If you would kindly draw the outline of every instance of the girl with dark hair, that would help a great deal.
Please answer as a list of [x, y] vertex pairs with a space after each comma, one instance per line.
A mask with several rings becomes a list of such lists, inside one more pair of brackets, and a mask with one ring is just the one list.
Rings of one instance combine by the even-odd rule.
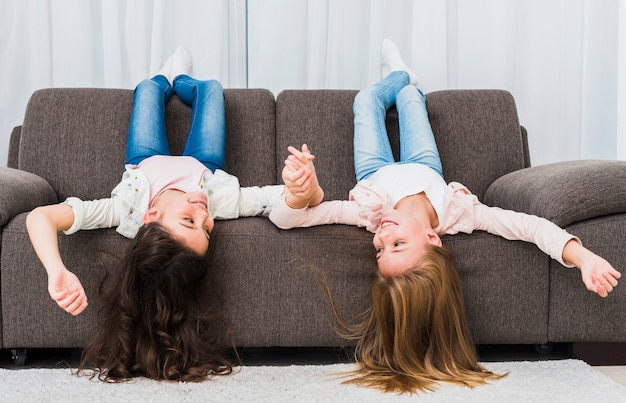
[[225, 375], [232, 373], [232, 365], [224, 356], [223, 351], [228, 345], [228, 329], [216, 311], [217, 304], [205, 295], [207, 289], [199, 286], [205, 278], [207, 266], [206, 258], [190, 250], [179, 242], [174, 240], [166, 229], [158, 223], [154, 222], [141, 227], [122, 258], [116, 265], [112, 273], [101, 286], [102, 310], [101, 315], [102, 323], [84, 349], [77, 372], [109, 382], [123, 381], [135, 377], [144, 377], [160, 380], [189, 381], [202, 381], [214, 375]]
[[[434, 389], [437, 382], [444, 381], [472, 387], [500, 377], [479, 365], [467, 321], [460, 280], [452, 258], [440, 239], [440, 235], [482, 230], [510, 239], [531, 242], [565, 266], [580, 268], [583, 282], [589, 290], [605, 298], [622, 276], [605, 260], [582, 246], [581, 241], [544, 218], [483, 205], [463, 184], [444, 182], [439, 155], [426, 109], [426, 98], [416, 85], [416, 75], [405, 65], [394, 42], [385, 39], [382, 48], [382, 81], [359, 92], [354, 101], [354, 153], [357, 184], [347, 201], [328, 201], [313, 207], [301, 202], [297, 209], [299, 195], [294, 195], [306, 178], [316, 175], [308, 150], [299, 151], [290, 146], [282, 177], [288, 190], [292, 193], [290, 203], [276, 203], [269, 218], [282, 229], [337, 223], [362, 226], [374, 234], [378, 273], [371, 290], [372, 305], [364, 322], [356, 326], [345, 325], [349, 331], [347, 336], [356, 340], [356, 360], [359, 366], [350, 382], [403, 393]], [[398, 112], [400, 131], [400, 162], [394, 160], [385, 125], [386, 111], [395, 104]]]
[[[111, 281], [105, 286], [103, 325], [86, 348], [80, 368], [84, 371], [92, 367], [100, 379], [116, 381], [139, 375], [159, 379], [199, 381], [211, 374], [230, 373], [231, 365], [220, 356], [217, 341], [226, 332], [211, 307], [202, 307], [196, 294], [207, 267], [205, 260], [215, 219], [232, 219], [242, 216], [267, 215], [284, 190], [284, 186], [240, 187], [238, 179], [224, 171], [226, 134], [223, 88], [216, 80], [200, 81], [187, 75], [191, 68], [191, 58], [185, 49], [179, 47], [157, 75], [138, 84], [134, 92], [134, 101], [128, 136], [125, 170], [121, 181], [113, 190], [110, 198], [87, 201], [72, 197], [59, 204], [35, 208], [27, 217], [27, 228], [32, 244], [48, 275], [48, 292], [59, 306], [75, 316], [87, 309], [87, 297], [79, 279], [65, 267], [59, 253], [57, 234], [60, 230], [69, 235], [79, 230], [115, 227], [118, 233], [132, 239]], [[165, 106], [174, 93], [192, 109], [192, 122], [182, 156], [170, 156], [165, 123]]]

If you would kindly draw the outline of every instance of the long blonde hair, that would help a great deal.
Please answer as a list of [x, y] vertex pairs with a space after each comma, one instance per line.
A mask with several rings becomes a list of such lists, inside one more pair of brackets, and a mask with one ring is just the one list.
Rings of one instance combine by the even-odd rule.
[[486, 383], [489, 379], [498, 379], [504, 376], [492, 373], [479, 365], [476, 349], [468, 326], [460, 278], [447, 248], [432, 246], [416, 266], [401, 276], [385, 277], [378, 274], [371, 286], [372, 305], [367, 311], [363, 322], [353, 327], [339, 320], [356, 341], [355, 358], [359, 368], [349, 374], [350, 379], [345, 382], [380, 389], [386, 392], [411, 393], [435, 390], [440, 381], [471, 387]]

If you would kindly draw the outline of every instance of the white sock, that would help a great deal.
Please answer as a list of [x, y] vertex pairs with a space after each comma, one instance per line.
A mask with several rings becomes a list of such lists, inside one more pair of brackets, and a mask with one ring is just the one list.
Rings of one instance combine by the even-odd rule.
[[389, 39], [384, 39], [382, 43], [381, 52], [382, 63], [381, 64], [381, 72], [382, 78], [384, 78], [393, 71], [404, 71], [408, 73], [410, 78], [410, 84], [415, 85], [417, 84], [417, 75], [404, 63], [397, 45]]
[[171, 54], [166, 60], [161, 68], [157, 73], [157, 75], [161, 75], [165, 76], [168, 80], [169, 82], [169, 78], [171, 73], [174, 56], [174, 54]]
[[192, 59], [190, 55], [186, 49], [180, 46], [179, 46], [174, 53], [173, 56], [171, 71], [168, 79], [173, 86], [173, 80], [178, 76], [182, 74], [189, 75], [191, 71], [192, 67]]

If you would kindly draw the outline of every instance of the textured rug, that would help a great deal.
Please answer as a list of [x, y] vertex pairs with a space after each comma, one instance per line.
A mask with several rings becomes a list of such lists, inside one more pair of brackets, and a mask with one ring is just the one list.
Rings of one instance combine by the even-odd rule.
[[238, 368], [236, 374], [201, 383], [172, 383], [138, 379], [132, 382], [120, 384], [108, 384], [72, 375], [69, 369], [0, 369], [0, 402], [109, 402], [113, 401], [146, 402], [210, 402], [214, 401], [277, 402], [402, 402], [406, 401], [449, 402], [626, 402], [626, 388], [581, 361], [569, 359], [552, 361], [490, 362], [483, 364], [489, 369], [498, 373], [509, 372], [508, 376], [498, 381], [472, 389], [448, 385], [444, 385], [435, 392], [409, 396], [383, 393], [371, 389], [341, 384], [340, 374], [353, 367], [349, 364], [290, 366], [249, 366]]

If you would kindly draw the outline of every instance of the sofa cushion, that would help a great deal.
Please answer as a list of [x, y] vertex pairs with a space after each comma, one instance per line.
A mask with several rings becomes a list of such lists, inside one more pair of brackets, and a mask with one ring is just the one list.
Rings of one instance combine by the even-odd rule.
[[605, 299], [587, 290], [581, 279], [581, 272], [577, 269], [566, 269], [556, 261], [550, 261], [550, 280], [549, 291], [550, 297], [549, 340], [555, 342], [572, 342], [583, 341], [606, 342], [626, 342], [626, 298], [624, 252], [624, 247], [626, 240], [626, 212], [578, 222], [568, 226], [567, 230], [580, 238], [586, 247], [604, 258], [623, 274], [620, 282]]
[[110, 256], [103, 252], [114, 253], [124, 250], [128, 240], [111, 229], [80, 232], [71, 236], [59, 234], [59, 249], [65, 265], [78, 276], [89, 298], [89, 306], [86, 311], [75, 317], [60, 309], [48, 294], [46, 273], [35, 253], [30, 243], [25, 224], [27, 213], [16, 216], [3, 230], [1, 242], [2, 250], [0, 257], [2, 324], [3, 348], [72, 348], [85, 346], [87, 339], [95, 330], [98, 313], [101, 308], [97, 295], [98, 286], [104, 275], [104, 262], [110, 262]]
[[498, 236], [475, 230], [472, 234], [461, 234], [442, 236], [442, 241], [451, 251], [461, 278], [468, 319], [474, 342], [478, 344], [542, 344], [547, 342], [549, 307], [549, 258], [533, 244], [520, 241], [510, 241]]
[[276, 148], [275, 129], [275, 113], [276, 109], [275, 98], [272, 92], [266, 89], [225, 89], [225, 102], [227, 131], [226, 160], [226, 171], [238, 177], [242, 186], [254, 186], [271, 185], [283, 182], [275, 174], [277, 162], [274, 157]]
[[352, 226], [340, 225], [330, 225], [312, 228], [300, 228], [286, 231], [276, 228], [267, 218], [249, 217], [217, 223], [212, 234], [210, 272], [216, 276], [216, 283], [223, 294], [224, 312], [233, 327], [236, 344], [242, 347], [322, 347], [348, 345], [351, 341], [342, 340], [333, 329], [334, 320], [326, 287], [330, 287], [335, 305], [343, 318], [351, 323], [367, 308], [369, 286], [375, 267], [371, 235], [364, 230]]
[[443, 174], [447, 182], [456, 181], [466, 185], [481, 201], [487, 188], [495, 179], [508, 173], [525, 167], [524, 142], [519, 123], [515, 101], [510, 92], [499, 90], [446, 90], [427, 94], [427, 107], [430, 121], [437, 143], [443, 167]]
[[276, 101], [276, 160], [280, 162], [276, 172], [279, 180], [284, 161], [288, 154], [287, 149], [289, 145], [300, 147], [303, 143], [307, 143], [316, 158], [314, 162], [319, 181], [325, 192], [325, 200], [346, 199], [349, 192], [356, 183], [353, 152], [353, 136], [354, 128], [352, 106], [357, 91], [349, 90], [286, 90], [278, 94]]
[[57, 193], [60, 200], [73, 196], [89, 199], [108, 197], [114, 186], [119, 182], [123, 169], [126, 137], [132, 104], [132, 91], [111, 89], [46, 89], [35, 91], [28, 102], [22, 129], [20, 147], [19, 169], [37, 174], [50, 183]]

